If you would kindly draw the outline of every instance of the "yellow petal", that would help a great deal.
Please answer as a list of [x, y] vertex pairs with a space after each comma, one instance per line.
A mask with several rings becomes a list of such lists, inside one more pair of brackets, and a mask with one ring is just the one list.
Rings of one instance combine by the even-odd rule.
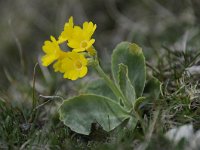
[[51, 41], [53, 42], [57, 42], [55, 38], [56, 37], [50, 36]]
[[57, 59], [55, 56], [56, 55], [46, 55], [41, 58], [42, 62], [43, 67], [44, 66], [48, 66], [52, 63]]
[[52, 41], [45, 41], [43, 47], [42, 46], [43, 51], [47, 54], [52, 54], [57, 55], [57, 52], [60, 51], [61, 51], [57, 41], [56, 40], [52, 35], [51, 37], [50, 37]]
[[72, 80], [76, 80], [78, 78], [79, 74], [79, 72], [75, 70], [71, 70], [68, 75], [68, 78]]
[[86, 75], [88, 70], [87, 67], [83, 67], [80, 72], [79, 77], [81, 78], [85, 76]]
[[94, 44], [95, 40], [96, 39], [91, 39], [88, 43], [87, 47], [85, 48], [88, 49]]
[[65, 72], [63, 76], [63, 78], [68, 78], [68, 72]]
[[71, 16], [69, 19], [69, 25], [72, 26], [74, 25], [73, 21], [73, 17]]
[[62, 31], [60, 37], [59, 35], [58, 41], [60, 44], [68, 40], [72, 37], [74, 31], [72, 30], [74, 30], [73, 27], [74, 23], [73, 25], [73, 18], [72, 15], [67, 23], [65, 23], [64, 27], [64, 31]]
[[78, 41], [74, 40], [70, 40], [68, 43], [68, 46], [74, 49], [77, 48], [81, 47], [80, 46], [80, 43]]
[[61, 69], [62, 70], [65, 72], [72, 70], [73, 70], [74, 66], [73, 65], [73, 61], [71, 59], [67, 58], [66, 58], [62, 60]]
[[85, 22], [83, 25], [83, 29], [84, 33], [83, 32], [85, 39], [89, 40], [94, 32], [96, 28], [96, 23], [95, 25], [91, 22], [87, 23], [89, 22]]
[[86, 66], [88, 62], [88, 61], [82, 54], [80, 57], [80, 61], [81, 61], [83, 66]]
[[96, 23], [93, 27], [93, 28], [92, 32], [93, 30], [92, 35], [96, 29], [97, 25], [96, 27]]
[[71, 80], [77, 80], [79, 76], [79, 72], [73, 72], [72, 77], [71, 75]]
[[58, 41], [59, 44], [61, 44], [65, 42], [66, 40], [67, 39], [62, 36], [59, 36]]
[[88, 22], [87, 21], [83, 23], [83, 28], [84, 30], [87, 29], [88, 25]]
[[85, 48], [77, 48], [73, 49], [73, 52], [81, 52], [85, 51]]
[[64, 70], [62, 68], [62, 60], [59, 60], [55, 62], [53, 66], [55, 72], [59, 72], [58, 71], [62, 73], [64, 73]]

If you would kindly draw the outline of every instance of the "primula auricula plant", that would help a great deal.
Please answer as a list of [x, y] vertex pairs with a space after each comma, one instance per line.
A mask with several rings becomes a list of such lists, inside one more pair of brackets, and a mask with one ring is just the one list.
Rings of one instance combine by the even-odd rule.
[[[113, 51], [111, 61], [112, 79], [104, 72], [99, 63], [97, 52], [93, 45], [95, 41], [92, 37], [96, 28], [96, 24], [89, 22], [84, 22], [82, 27], [74, 25], [73, 17], [70, 17], [69, 21], [65, 24], [64, 29], [58, 39], [52, 36], [50, 41], [45, 41], [43, 48], [45, 54], [42, 58], [42, 66], [48, 66], [53, 63], [53, 67], [56, 72], [63, 73], [63, 77], [72, 80], [76, 80], [87, 75], [89, 65], [92, 66], [103, 80], [99, 81], [95, 81], [87, 87], [84, 94], [65, 100], [64, 100], [59, 109], [60, 119], [67, 126], [71, 128], [74, 132], [89, 135], [92, 123], [97, 123], [102, 126], [104, 130], [108, 132], [114, 129], [126, 120], [129, 127], [134, 128], [139, 120], [143, 128], [142, 122], [143, 122], [140, 116], [140, 104], [147, 99], [155, 99], [158, 97], [160, 90], [160, 84], [158, 80], [152, 77], [147, 83], [146, 86], [150, 87], [144, 98], [143, 92], [145, 87], [146, 78], [146, 72], [145, 59], [141, 48], [137, 44], [126, 42], [119, 43]], [[72, 50], [67, 52], [61, 49], [59, 45], [65, 43]], [[95, 89], [97, 90], [90, 90]]]

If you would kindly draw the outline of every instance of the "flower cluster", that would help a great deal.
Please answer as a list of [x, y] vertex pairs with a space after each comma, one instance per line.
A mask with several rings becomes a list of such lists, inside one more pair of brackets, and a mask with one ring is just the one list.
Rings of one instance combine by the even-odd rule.
[[[52, 36], [50, 37], [51, 41], [45, 41], [43, 46], [42, 48], [45, 54], [42, 58], [42, 65], [44, 66], [48, 66], [54, 62], [53, 67], [56, 72], [60, 72], [64, 74], [63, 77], [66, 78], [73, 80], [84, 77], [87, 73], [88, 69], [87, 70], [88, 61], [83, 52], [87, 52], [91, 55], [93, 55], [94, 51], [93, 45], [95, 41], [92, 37], [93, 34], [96, 29], [96, 25], [91, 22], [84, 22], [82, 28], [79, 26], [75, 26], [73, 22], [73, 17], [70, 17], [69, 21], [65, 24], [64, 29], [61, 34], [58, 38], [57, 40]], [[60, 44], [61, 44], [65, 43], [66, 42], [68, 47], [72, 48], [72, 51], [65, 52], [60, 48]]]

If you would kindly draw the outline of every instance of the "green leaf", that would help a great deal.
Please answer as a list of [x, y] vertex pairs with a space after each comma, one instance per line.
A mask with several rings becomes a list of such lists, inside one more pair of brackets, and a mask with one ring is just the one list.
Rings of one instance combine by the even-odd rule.
[[147, 98], [152, 100], [153, 99], [157, 99], [159, 97], [160, 93], [160, 88], [161, 84], [159, 80], [157, 78], [153, 77], [151, 77], [147, 82], [145, 86], [144, 92], [144, 96], [147, 97]]
[[61, 106], [60, 107], [59, 112], [60, 116], [60, 120], [64, 122], [65, 125], [69, 127], [74, 131], [81, 134], [89, 135], [92, 123], [96, 123], [100, 124], [103, 128], [104, 130], [108, 132], [112, 130], [122, 123], [125, 119], [127, 119], [131, 117], [127, 111], [125, 110], [118, 104], [112, 100], [108, 98], [102, 96], [94, 95], [80, 95], [80, 96], [72, 98], [68, 100], [65, 100]]
[[111, 98], [113, 100], [117, 99], [116, 98], [116, 97], [113, 93], [111, 89], [106, 85], [105, 80], [101, 79], [94, 79], [96, 80], [89, 81], [85, 87], [81, 92], [81, 93], [86, 94], [94, 94], [103, 96]]
[[135, 89], [136, 95], [137, 98], [141, 96], [143, 92], [146, 78], [145, 57], [144, 59], [144, 56], [142, 50], [137, 44], [127, 42], [123, 42], [119, 44], [118, 44], [116, 48], [114, 50], [112, 56], [112, 70], [113, 76], [116, 82], [118, 83], [118, 70], [119, 64], [123, 63], [125, 65], [128, 67], [128, 76]]
[[131, 130], [135, 129], [135, 128], [137, 125], [138, 119], [135, 117], [131, 117], [128, 121], [127, 125], [126, 126], [127, 128]]
[[135, 89], [131, 83], [131, 82], [128, 76], [128, 68], [127, 66], [123, 64], [119, 64], [119, 74], [118, 72], [119, 78], [119, 85], [121, 90], [124, 94], [127, 99], [130, 103], [130, 107], [132, 108], [134, 100], [136, 99], [136, 96]]

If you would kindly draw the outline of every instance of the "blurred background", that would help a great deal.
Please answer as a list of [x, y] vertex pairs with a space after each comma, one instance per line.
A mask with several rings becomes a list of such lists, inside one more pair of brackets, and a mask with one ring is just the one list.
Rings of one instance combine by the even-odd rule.
[[[42, 47], [44, 41], [49, 39], [50, 35], [58, 37], [62, 30], [66, 21], [68, 21], [69, 17], [73, 15], [75, 24], [81, 25], [84, 21], [91, 21], [97, 24], [97, 29], [94, 35], [96, 40], [95, 45], [99, 55], [102, 60], [102, 64], [107, 71], [109, 71], [110, 57], [112, 51], [117, 44], [122, 41], [126, 41], [135, 42], [143, 48], [147, 61], [154, 65], [158, 63], [164, 52], [163, 46], [169, 47], [176, 51], [199, 50], [200, 42], [199, 43], [200, 4], [200, 0], [111, 0], [42, 0], [28, 0], [18, 0], [16, 1], [10, 0], [0, 1], [0, 13], [1, 17], [0, 26], [0, 88], [1, 95], [9, 96], [14, 95], [11, 99], [20, 99], [21, 95], [19, 91], [26, 91], [31, 94], [32, 83], [34, 66], [43, 54]], [[68, 84], [72, 90], [72, 83], [68, 80], [64, 80], [60, 74], [52, 72], [51, 68], [36, 67], [36, 88], [38, 92], [49, 95], [53, 95], [57, 91], [62, 91], [62, 84]]]

